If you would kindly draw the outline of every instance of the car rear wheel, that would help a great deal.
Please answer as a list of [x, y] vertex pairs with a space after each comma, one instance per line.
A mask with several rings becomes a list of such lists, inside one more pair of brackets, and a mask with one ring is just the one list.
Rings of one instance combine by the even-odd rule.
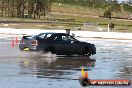
[[85, 47], [83, 53], [83, 55], [87, 56], [91, 56], [92, 49], [89, 47]]
[[23, 51], [27, 51], [31, 50], [27, 47], [28, 48], [24, 48]]
[[27, 47], [25, 47], [19, 50], [23, 51], [27, 51], [31, 50]]
[[43, 51], [46, 53], [56, 54], [55, 53], [55, 48], [53, 47], [48, 47]]

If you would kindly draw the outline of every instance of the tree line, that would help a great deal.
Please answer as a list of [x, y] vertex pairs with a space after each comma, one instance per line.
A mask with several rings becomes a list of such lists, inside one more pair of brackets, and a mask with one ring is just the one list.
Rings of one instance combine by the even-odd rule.
[[109, 2], [105, 0], [54, 0], [54, 2], [67, 4], [76, 5], [84, 6], [94, 8], [100, 8], [106, 10], [110, 9], [108, 10], [113, 11], [120, 11], [121, 13], [122, 9], [121, 4], [123, 7], [124, 11], [131, 12], [132, 12], [132, 6], [126, 3], [119, 3], [117, 2], [119, 1], [115, 0]]
[[132, 6], [128, 5], [130, 4], [122, 3], [120, 4], [115, 0], [111, 2], [107, 2], [106, 0], [0, 0], [0, 17], [11, 17], [24, 18], [26, 15], [26, 18], [29, 18], [40, 19], [43, 15], [44, 19], [46, 15], [49, 11], [50, 13], [51, 5], [52, 7], [52, 2], [58, 3], [62, 3], [67, 4], [76, 5], [85, 6], [93, 8], [101, 8], [105, 10], [116, 11], [121, 11], [121, 12], [123, 11], [132, 12]]
[[50, 10], [52, 4], [52, 0], [0, 0], [0, 16], [3, 17], [10, 17], [25, 18], [23, 17], [29, 18], [40, 19], [42, 15], [44, 18], [46, 15]]

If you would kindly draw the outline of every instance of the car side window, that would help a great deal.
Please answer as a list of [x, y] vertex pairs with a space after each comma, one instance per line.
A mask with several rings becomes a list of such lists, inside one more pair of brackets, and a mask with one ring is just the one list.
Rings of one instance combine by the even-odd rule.
[[45, 40], [46, 39], [50, 38], [52, 34], [48, 34], [45, 36]]
[[70, 36], [68, 35], [63, 35], [62, 38], [62, 40], [67, 41], [73, 41], [75, 39]]
[[62, 41], [62, 36], [58, 35], [54, 37], [54, 40], [61, 41]]
[[40, 39], [46, 39], [50, 37], [51, 37], [52, 34], [42, 34], [38, 36]]
[[40, 34], [42, 35], [38, 36], [39, 38], [44, 39], [45, 38], [45, 34]]

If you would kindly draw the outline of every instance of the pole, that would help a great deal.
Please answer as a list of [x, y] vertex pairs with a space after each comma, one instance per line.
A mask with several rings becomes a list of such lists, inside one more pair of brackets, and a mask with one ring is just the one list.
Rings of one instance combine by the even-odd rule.
[[109, 23], [108, 26], [108, 33], [109, 31], [110, 27], [109, 29]]

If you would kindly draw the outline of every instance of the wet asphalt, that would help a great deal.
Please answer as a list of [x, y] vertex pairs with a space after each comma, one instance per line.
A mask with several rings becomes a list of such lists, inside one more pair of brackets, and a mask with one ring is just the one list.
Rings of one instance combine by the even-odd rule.
[[[82, 38], [78, 38], [78, 39], [83, 41], [90, 42], [96, 45], [97, 50], [97, 54], [90, 57], [70, 56], [57, 56], [49, 53], [47, 54], [43, 54], [39, 52], [21, 52], [18, 48], [18, 43], [17, 45], [16, 43], [14, 47], [10, 46], [12, 45], [11, 41], [16, 39], [16, 37], [14, 36], [10, 36], [0, 35], [0, 88], [83, 88], [80, 84], [78, 80], [78, 79], [81, 75], [81, 68], [84, 67], [85, 71], [88, 71], [89, 77], [91, 79], [128, 79], [132, 80], [132, 40], [125, 40], [105, 39], [96, 39]], [[132, 88], [132, 86], [88, 86], [85, 88]]]

